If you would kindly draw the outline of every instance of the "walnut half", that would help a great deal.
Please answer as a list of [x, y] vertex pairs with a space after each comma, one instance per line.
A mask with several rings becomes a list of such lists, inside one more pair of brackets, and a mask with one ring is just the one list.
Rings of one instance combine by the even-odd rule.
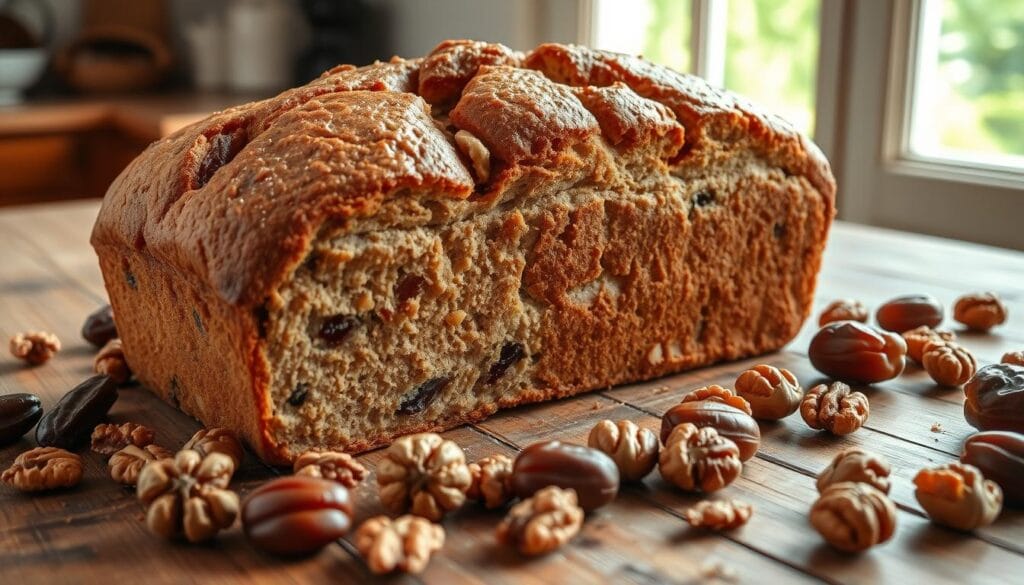
[[471, 475], [463, 451], [457, 444], [434, 433], [423, 433], [402, 437], [389, 446], [377, 468], [377, 479], [380, 490], [380, 502], [393, 513], [401, 513], [407, 511], [438, 522], [446, 512], [456, 509], [464, 503], [467, 491], [471, 483]]
[[108, 462], [108, 467], [112, 479], [120, 484], [134, 486], [137, 482], [142, 469], [146, 464], [152, 461], [174, 457], [174, 453], [158, 445], [152, 444], [141, 447], [130, 444], [113, 454]]
[[304, 452], [295, 461], [293, 465], [293, 474], [327, 479], [338, 483], [348, 488], [354, 488], [367, 476], [365, 467], [348, 454], [334, 451], [318, 451], [314, 450]]
[[933, 522], [965, 531], [970, 531], [992, 523], [1000, 514], [1003, 502], [1003, 491], [995, 482], [985, 479], [981, 471], [972, 465], [960, 463], [951, 463], [931, 469], [923, 469], [913, 478], [916, 487], [915, 496]]
[[91, 437], [91, 448], [94, 452], [104, 455], [110, 456], [129, 445], [133, 445], [137, 447], [144, 447], [153, 443], [156, 434], [152, 429], [140, 424], [127, 422], [119, 425], [113, 424], [100, 424], [95, 427]]
[[709, 427], [699, 428], [691, 423], [681, 423], [673, 429], [659, 455], [659, 470], [666, 480], [687, 491], [713, 492], [730, 484], [738, 477], [742, 469], [739, 449], [733, 441], [719, 435], [716, 429]]
[[71, 487], [79, 483], [83, 472], [82, 460], [78, 455], [57, 447], [37, 447], [18, 455], [12, 465], [0, 475], [0, 480], [24, 492], [32, 492]]
[[512, 478], [513, 460], [506, 456], [499, 454], [485, 457], [468, 466], [471, 476], [471, 484], [466, 493], [467, 497], [473, 500], [483, 501], [488, 509], [496, 508], [504, 505], [514, 497], [511, 482]]
[[891, 468], [888, 462], [882, 457], [859, 448], [853, 447], [844, 450], [837, 454], [830, 465], [819, 474], [817, 481], [818, 492], [823, 492], [831, 485], [842, 482], [854, 482], [868, 484], [887, 494], [890, 489], [890, 478]]
[[198, 430], [181, 449], [186, 450], [193, 450], [204, 456], [214, 453], [221, 453], [231, 458], [234, 464], [234, 469], [238, 468], [244, 456], [244, 448], [235, 434], [230, 430], [219, 427], [212, 427]]
[[578, 505], [575, 491], [571, 489], [563, 489], [556, 486], [549, 486], [538, 491], [531, 497], [513, 506], [497, 528], [496, 535], [498, 542], [516, 548], [521, 553], [529, 556], [544, 554], [555, 550], [576, 536], [580, 531], [584, 516], [582, 508]]
[[831, 546], [846, 552], [859, 552], [889, 540], [894, 533], [897, 515], [895, 506], [886, 495], [868, 484], [851, 482], [841, 482], [828, 486], [813, 505], [810, 511], [810, 521], [813, 526]]
[[977, 363], [973, 355], [964, 348], [953, 342], [938, 340], [931, 340], [926, 343], [923, 350], [922, 365], [931, 378], [939, 385], [951, 387], [959, 386], [967, 382], [974, 374], [977, 368]]
[[638, 481], [644, 478], [657, 464], [660, 447], [658, 436], [649, 429], [640, 427], [631, 421], [623, 420], [616, 422], [609, 420], [602, 420], [593, 427], [588, 438], [588, 445], [604, 452], [611, 457], [619, 469], [622, 479], [629, 481]]
[[41, 365], [53, 357], [61, 348], [60, 341], [55, 334], [39, 331], [33, 331], [16, 334], [10, 338], [9, 347], [11, 354], [15, 357], [23, 360], [30, 365]]
[[735, 529], [745, 524], [753, 514], [753, 506], [747, 503], [736, 500], [703, 500], [685, 512], [685, 518], [691, 526], [705, 528], [718, 531]]
[[824, 429], [836, 435], [846, 435], [858, 430], [866, 421], [869, 415], [869, 403], [867, 397], [862, 393], [854, 391], [846, 384], [841, 382], [834, 382], [829, 385], [820, 384], [811, 389], [804, 398], [800, 409], [802, 418], [813, 429]]
[[789, 370], [764, 364], [763, 363], [741, 373], [735, 383], [736, 392], [749, 403], [752, 414], [755, 418], [766, 420], [778, 420], [790, 415], [799, 408], [803, 395], [803, 391], [795, 376]]
[[441, 548], [445, 541], [445, 532], [441, 526], [416, 515], [404, 515], [394, 520], [384, 516], [379, 516], [366, 520], [355, 534], [355, 545], [366, 561], [368, 567], [374, 574], [384, 574], [399, 571], [415, 574], [422, 572], [426, 567], [433, 553]]
[[227, 488], [235, 468], [233, 461], [229, 456], [222, 453], [211, 453], [204, 456], [193, 450], [181, 450], [171, 459], [163, 459], [146, 464], [138, 477], [137, 494], [140, 501], [147, 505], [146, 524], [151, 532], [165, 538], [172, 538], [182, 535], [190, 542], [200, 542], [208, 540], [234, 523], [239, 511], [239, 497]]

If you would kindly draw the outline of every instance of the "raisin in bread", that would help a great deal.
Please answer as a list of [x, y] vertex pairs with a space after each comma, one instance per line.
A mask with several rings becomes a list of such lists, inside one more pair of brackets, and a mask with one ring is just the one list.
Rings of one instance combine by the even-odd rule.
[[449, 40], [422, 59], [333, 68], [317, 80], [273, 98], [225, 110], [153, 144], [118, 177], [107, 193], [92, 235], [130, 368], [147, 387], [206, 424], [233, 428], [265, 460], [283, 464], [312, 446], [362, 452], [410, 432], [443, 429], [485, 417], [498, 409], [560, 397], [778, 349], [794, 336], [808, 314], [834, 206], [835, 185], [827, 162], [816, 147], [784, 122], [698, 79], [633, 57], [550, 43], [523, 55], [497, 44]]

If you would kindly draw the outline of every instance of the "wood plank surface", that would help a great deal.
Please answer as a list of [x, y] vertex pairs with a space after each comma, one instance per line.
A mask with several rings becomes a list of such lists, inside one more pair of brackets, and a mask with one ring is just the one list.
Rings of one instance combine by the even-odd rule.
[[[739, 530], [717, 535], [687, 527], [682, 514], [702, 497], [673, 489], [655, 471], [641, 483], [624, 486], [616, 502], [588, 516], [583, 532], [569, 546], [540, 559], [527, 560], [494, 542], [493, 530], [503, 513], [469, 505], [444, 520], [448, 542], [421, 576], [394, 576], [381, 582], [416, 583], [689, 583], [712, 582], [793, 583], [913, 583], [922, 582], [1021, 583], [1024, 572], [1024, 511], [1008, 508], [994, 525], [967, 535], [930, 524], [914, 497], [911, 479], [920, 467], [956, 460], [963, 440], [974, 431], [962, 418], [962, 390], [937, 388], [919, 368], [913, 367], [894, 381], [858, 388], [870, 397], [871, 415], [864, 429], [841, 439], [810, 430], [797, 415], [775, 424], [762, 424], [763, 446], [737, 482], [711, 498], [740, 498], [756, 506], [752, 520]], [[1010, 306], [1010, 323], [990, 335], [962, 334], [961, 340], [984, 364], [997, 361], [1003, 352], [1024, 346], [1024, 254], [957, 242], [839, 223], [833, 229], [812, 318], [783, 352], [553, 402], [504, 411], [480, 423], [445, 433], [465, 449], [469, 460], [496, 453], [510, 454], [535, 441], [557, 438], [581, 443], [597, 420], [626, 418], [657, 430], [660, 414], [691, 389], [711, 382], [731, 386], [739, 372], [755, 363], [770, 363], [791, 369], [807, 388], [823, 378], [807, 362], [806, 349], [819, 310], [834, 297], [856, 297], [872, 307], [897, 294], [929, 292], [950, 306], [958, 295], [977, 290], [996, 290]], [[311, 558], [286, 561], [253, 551], [237, 525], [206, 547], [164, 542], [148, 535], [141, 520], [143, 511], [130, 491], [111, 482], [103, 459], [85, 453], [85, 480], [74, 490], [30, 497], [0, 485], [0, 583], [88, 583], [132, 579], [148, 583], [374, 582], [348, 537]], [[93, 351], [78, 335], [83, 318], [106, 299], [88, 236], [98, 205], [96, 201], [0, 210], [0, 339], [27, 328], [54, 331], [65, 345], [58, 357], [42, 367], [25, 368], [8, 356], [0, 358], [0, 393], [33, 392], [49, 407], [91, 371]], [[808, 508], [816, 496], [814, 478], [840, 448], [858, 444], [886, 456], [895, 467], [892, 496], [900, 511], [894, 540], [863, 555], [849, 556], [827, 547], [806, 521]], [[112, 422], [137, 421], [157, 429], [157, 442], [172, 449], [181, 445], [200, 425], [137, 386], [124, 388], [110, 416]], [[372, 476], [355, 490], [358, 521], [382, 512], [371, 472], [382, 454], [378, 450], [360, 456]], [[269, 468], [250, 455], [231, 486], [243, 494], [285, 470]], [[0, 451], [0, 465], [6, 467], [17, 454], [35, 444], [30, 436]]]

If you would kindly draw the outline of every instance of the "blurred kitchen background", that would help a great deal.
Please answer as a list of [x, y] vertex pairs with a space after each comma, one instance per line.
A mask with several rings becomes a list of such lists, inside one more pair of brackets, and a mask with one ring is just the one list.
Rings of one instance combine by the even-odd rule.
[[217, 110], [270, 95], [313, 78], [337, 63], [363, 64], [395, 55], [420, 57], [445, 38], [476, 38], [526, 50], [543, 41], [574, 42], [639, 55], [743, 94], [784, 117], [816, 140], [831, 160], [840, 184], [841, 219], [1024, 249], [1024, 85], [1024, 2], [1015, 0], [491, 0], [0, 0], [0, 206], [102, 196], [113, 177], [149, 143]]

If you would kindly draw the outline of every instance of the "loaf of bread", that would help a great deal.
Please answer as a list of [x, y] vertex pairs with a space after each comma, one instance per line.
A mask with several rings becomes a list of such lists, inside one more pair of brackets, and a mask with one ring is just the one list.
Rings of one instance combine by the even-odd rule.
[[319, 79], [266, 100], [224, 110], [152, 144], [110, 185], [92, 235], [128, 362], [141, 383], [204, 423], [234, 429], [269, 463], [287, 463], [309, 447], [365, 451], [407, 433], [443, 429], [481, 419], [501, 408], [557, 398], [778, 349], [795, 335], [809, 311], [834, 206], [835, 181], [820, 150], [786, 123], [699, 79], [636, 58], [573, 46], [545, 44], [524, 55], [498, 44], [448, 40], [424, 58], [333, 68]]

